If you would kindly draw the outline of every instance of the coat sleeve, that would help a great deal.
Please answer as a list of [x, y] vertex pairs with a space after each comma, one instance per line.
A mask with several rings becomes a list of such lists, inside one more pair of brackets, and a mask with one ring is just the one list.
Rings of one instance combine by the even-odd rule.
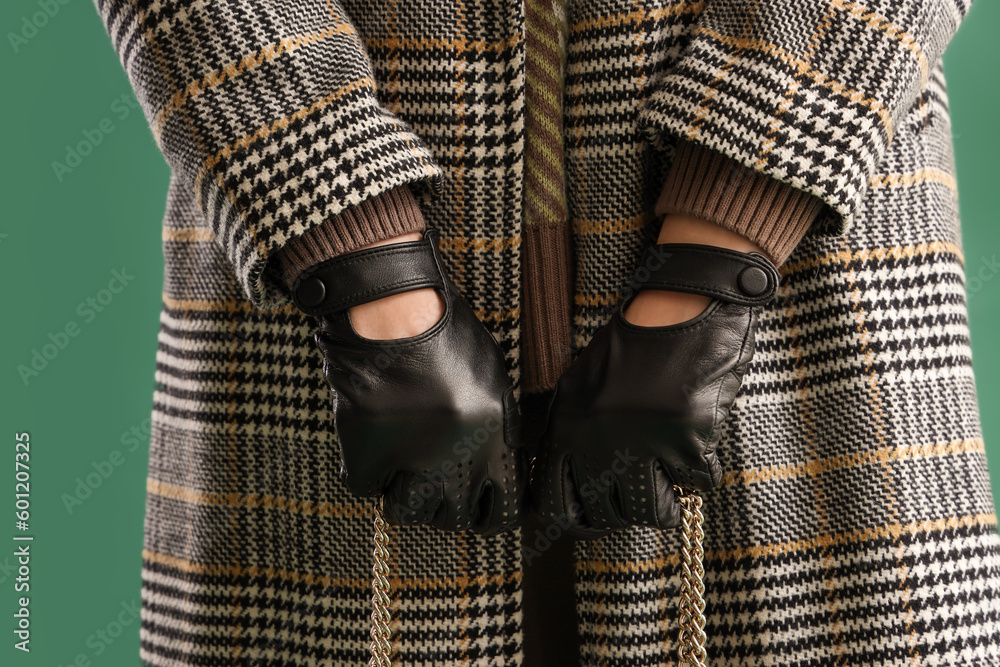
[[841, 234], [851, 225], [877, 166], [892, 142], [897, 127], [917, 98], [969, 7], [967, 0], [778, 0], [759, 2], [748, 0], [708, 0], [691, 30], [689, 43], [675, 64], [650, 84], [651, 90], [640, 106], [639, 120], [651, 141], [659, 142], [662, 134], [686, 140], [818, 198], [834, 213], [825, 217], [824, 233]]
[[271, 308], [289, 301], [275, 256], [287, 243], [349, 208], [401, 186], [415, 186], [439, 197], [443, 173], [425, 145], [406, 124], [379, 103], [372, 66], [362, 40], [339, 1], [271, 0], [95, 0], [96, 7], [140, 102], [156, 143], [172, 170], [189, 185], [249, 300], [258, 308]]

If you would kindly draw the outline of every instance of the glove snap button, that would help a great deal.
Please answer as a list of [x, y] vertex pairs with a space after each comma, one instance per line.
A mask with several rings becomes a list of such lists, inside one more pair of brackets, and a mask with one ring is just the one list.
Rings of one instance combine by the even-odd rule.
[[319, 277], [314, 277], [305, 281], [299, 286], [297, 295], [300, 302], [307, 307], [315, 307], [322, 303], [326, 295], [325, 284]]
[[740, 289], [749, 296], [756, 296], [766, 292], [768, 285], [768, 278], [766, 273], [763, 269], [753, 266], [743, 269], [738, 275], [737, 281]]

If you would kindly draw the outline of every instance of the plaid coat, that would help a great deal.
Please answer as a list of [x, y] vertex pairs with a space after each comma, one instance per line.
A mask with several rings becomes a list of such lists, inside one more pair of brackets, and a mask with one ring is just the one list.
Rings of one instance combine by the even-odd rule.
[[[822, 198], [825, 216], [784, 267], [780, 296], [763, 314], [759, 345], [719, 450], [726, 476], [721, 487], [706, 496], [709, 654], [713, 665], [1000, 664], [1000, 542], [985, 464], [970, 352], [948, 109], [940, 56], [968, 7], [966, 0], [555, 0], [527, 0], [562, 25], [565, 191], [574, 250], [573, 353], [577, 353], [609, 316], [659, 222], [650, 212], [680, 136]], [[347, 207], [404, 183], [413, 186], [429, 224], [442, 231], [442, 251], [452, 277], [503, 347], [511, 376], [519, 379], [522, 184], [525, 177], [525, 6], [508, 0], [95, 0], [172, 173], [163, 230], [165, 269], [143, 552], [141, 653], [149, 665], [356, 665], [366, 661], [371, 510], [348, 494], [338, 478], [329, 396], [307, 318], [295, 311], [270, 257], [290, 239]], [[522, 660], [521, 555], [518, 533], [491, 538], [410, 529], [393, 531], [395, 622], [400, 665], [517, 665]], [[635, 530], [576, 546], [575, 572], [582, 661], [589, 665], [660, 665], [674, 662], [679, 543], [674, 532]]]

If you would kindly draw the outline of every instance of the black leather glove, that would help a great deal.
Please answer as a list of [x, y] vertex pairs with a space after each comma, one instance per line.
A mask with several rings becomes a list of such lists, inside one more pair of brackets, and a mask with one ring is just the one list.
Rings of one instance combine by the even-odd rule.
[[[496, 533], [519, 524], [526, 488], [526, 473], [521, 449], [519, 413], [500, 347], [447, 276], [437, 247], [438, 232], [429, 228], [422, 240], [378, 246], [335, 257], [305, 271], [292, 286], [295, 306], [321, 320], [314, 338], [324, 357], [324, 375], [333, 392], [336, 431], [340, 445], [341, 473], [351, 493], [368, 498], [384, 494], [387, 521], [397, 524], [429, 524], [445, 530]], [[445, 313], [429, 330], [410, 338], [374, 340], [359, 336], [351, 325], [348, 308], [396, 293], [427, 287], [437, 288], [444, 301]]]
[[[739, 389], [747, 362], [751, 361], [760, 308], [774, 297], [780, 277], [775, 266], [762, 255], [693, 244], [658, 244], [647, 249], [635, 274], [631, 293], [617, 305], [611, 317], [561, 377], [549, 405], [547, 425], [531, 476], [531, 496], [541, 516], [580, 536], [597, 536], [633, 525], [667, 528], [679, 525], [681, 517], [673, 485], [707, 491], [721, 481], [722, 471], [715, 452], [721, 428]], [[668, 326], [644, 327], [628, 323], [623, 314], [637, 289], [655, 288], [713, 296], [705, 311], [690, 321]]]

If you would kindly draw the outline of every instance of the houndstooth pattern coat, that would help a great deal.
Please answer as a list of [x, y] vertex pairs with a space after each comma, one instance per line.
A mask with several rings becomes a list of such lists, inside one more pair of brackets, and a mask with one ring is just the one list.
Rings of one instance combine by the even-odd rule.
[[[607, 319], [658, 224], [651, 210], [681, 136], [823, 199], [827, 212], [784, 268], [780, 296], [763, 313], [759, 344], [719, 450], [726, 476], [721, 487], [705, 496], [708, 647], [712, 665], [1000, 665], [1000, 543], [986, 469], [971, 365], [956, 193], [941, 54], [968, 8], [966, 0], [572, 0], [551, 5], [565, 14], [564, 165], [575, 258], [574, 355]], [[371, 508], [348, 494], [339, 479], [329, 396], [307, 318], [296, 312], [270, 258], [291, 238], [370, 196], [407, 183], [418, 194], [427, 222], [442, 231], [442, 252], [453, 279], [501, 344], [513, 379], [519, 379], [520, 255], [524, 136], [524, 6], [508, 0], [95, 0], [172, 173], [163, 228], [165, 268], [143, 551], [141, 658], [146, 665], [357, 665], [366, 661]], [[521, 556], [518, 533], [489, 538], [412, 528], [393, 531], [394, 623], [400, 665], [518, 665], [522, 659]], [[674, 532], [633, 530], [575, 547], [577, 606], [584, 664], [635, 666], [674, 663], [679, 540]]]

